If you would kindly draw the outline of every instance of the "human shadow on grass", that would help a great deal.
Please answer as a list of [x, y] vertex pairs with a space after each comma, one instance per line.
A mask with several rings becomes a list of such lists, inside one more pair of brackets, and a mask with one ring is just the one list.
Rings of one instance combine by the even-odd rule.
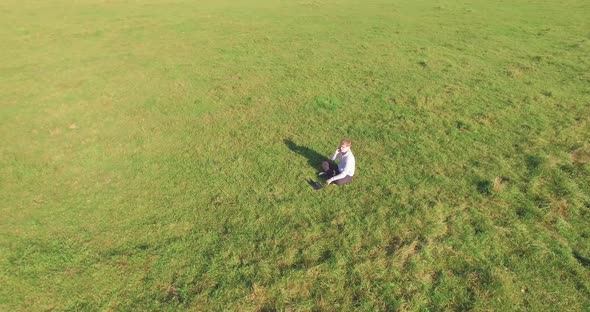
[[309, 165], [315, 169], [319, 169], [322, 161], [326, 160], [325, 156], [307, 147], [301, 145], [297, 145], [296, 143], [289, 139], [284, 139], [285, 143], [290, 150], [306, 158]]
[[[301, 145], [297, 145], [296, 143], [289, 139], [284, 139], [285, 143], [290, 150], [306, 158], [309, 165], [315, 169], [319, 169], [321, 162], [327, 160], [325, 156], [307, 147]], [[324, 186], [319, 182], [309, 178], [306, 182], [316, 191], [322, 189]]]
[[582, 265], [587, 268], [590, 268], [590, 259], [582, 256], [577, 251], [573, 251], [573, 255], [576, 260]]

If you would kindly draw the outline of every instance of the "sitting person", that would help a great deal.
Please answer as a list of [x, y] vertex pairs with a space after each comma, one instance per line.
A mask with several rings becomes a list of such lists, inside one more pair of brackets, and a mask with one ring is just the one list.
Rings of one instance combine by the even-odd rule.
[[[328, 185], [333, 183], [337, 185], [343, 185], [351, 182], [355, 171], [355, 158], [351, 150], [351, 141], [347, 139], [343, 139], [341, 142], [339, 147], [331, 157], [329, 161], [323, 161], [322, 166], [323, 171], [318, 174], [328, 180], [326, 181]], [[335, 160], [338, 160], [337, 165]]]

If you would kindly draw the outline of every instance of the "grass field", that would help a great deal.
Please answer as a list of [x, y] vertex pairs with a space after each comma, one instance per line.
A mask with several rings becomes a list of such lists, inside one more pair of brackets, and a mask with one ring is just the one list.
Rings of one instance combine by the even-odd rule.
[[[0, 5], [0, 240], [0, 310], [5, 311], [176, 311], [183, 310], [452, 311], [589, 311], [590, 305], [590, 2], [584, 0], [549, 1], [545, 0], [389, 0], [249, 0], [245, 1], [5, 0]], [[321, 158], [333, 152], [342, 138], [351, 138], [358, 169], [353, 184], [314, 191], [305, 181], [315, 177]]]

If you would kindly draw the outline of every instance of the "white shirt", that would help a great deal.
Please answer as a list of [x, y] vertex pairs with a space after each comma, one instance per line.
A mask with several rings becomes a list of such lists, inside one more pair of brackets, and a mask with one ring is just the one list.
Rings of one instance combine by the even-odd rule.
[[347, 150], [349, 151], [345, 154], [338, 152], [334, 153], [331, 158], [333, 160], [339, 159], [338, 168], [340, 173], [330, 179], [333, 181], [338, 180], [343, 178], [347, 176], [354, 176], [355, 170], [355, 158], [351, 150]]

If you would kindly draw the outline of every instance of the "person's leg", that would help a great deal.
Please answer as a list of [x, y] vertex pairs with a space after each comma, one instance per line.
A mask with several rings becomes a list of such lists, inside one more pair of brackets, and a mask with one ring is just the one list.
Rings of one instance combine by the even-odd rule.
[[322, 169], [325, 174], [321, 176], [327, 179], [338, 174], [338, 166], [332, 161], [325, 161], [323, 162], [322, 163]]
[[338, 185], [338, 186], [350, 183], [352, 181], [352, 177], [348, 175], [347, 176], [341, 179], [333, 181], [332, 183]]
[[323, 160], [322, 165], [323, 172], [328, 172], [330, 167], [330, 163], [328, 161], [324, 161]]

